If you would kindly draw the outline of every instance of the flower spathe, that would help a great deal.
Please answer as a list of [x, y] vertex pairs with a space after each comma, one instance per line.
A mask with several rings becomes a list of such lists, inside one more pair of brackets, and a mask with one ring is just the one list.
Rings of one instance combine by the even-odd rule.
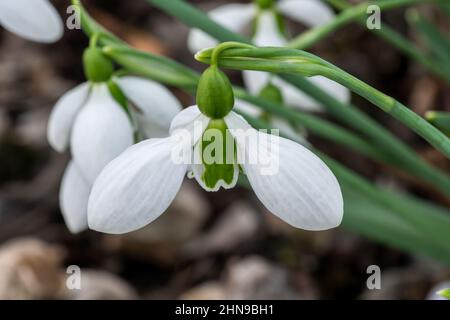
[[[119, 234], [134, 231], [157, 219], [169, 206], [180, 189], [185, 175], [193, 176], [207, 191], [214, 191], [221, 187], [230, 188], [235, 185], [239, 171], [234, 171], [231, 181], [218, 181], [215, 187], [206, 186], [202, 178], [202, 170], [194, 167], [203, 165], [174, 161], [174, 150], [193, 150], [194, 154], [200, 140], [206, 129], [213, 120], [201, 113], [196, 105], [179, 112], [172, 122], [170, 137], [162, 139], [149, 139], [131, 147], [107, 165], [96, 179], [90, 195], [88, 209], [88, 224], [91, 229], [107, 233]], [[326, 165], [314, 154], [302, 146], [292, 141], [255, 130], [240, 116], [231, 111], [223, 120], [234, 138], [237, 150], [236, 167], [240, 167], [246, 175], [257, 197], [272, 213], [293, 226], [309, 230], [322, 230], [339, 226], [343, 215], [343, 200], [339, 185], [335, 177]], [[250, 157], [273, 158], [272, 151], [265, 142], [277, 138], [278, 147], [279, 170], [273, 174], [265, 174], [261, 163], [243, 161]], [[252, 133], [247, 144], [242, 135], [235, 134], [240, 130]], [[184, 139], [178, 132], [187, 132], [190, 138]]]
[[59, 16], [55, 9], [48, 0], [0, 0], [0, 24], [6, 29], [26, 39], [38, 42], [48, 43], [56, 41], [60, 39], [63, 33], [63, 25]]
[[55, 106], [50, 116], [47, 135], [50, 145], [60, 153], [70, 148], [72, 159], [64, 174], [60, 190], [60, 201], [61, 209], [67, 225], [72, 232], [79, 232], [87, 228], [87, 201], [91, 186], [104, 166], [130, 146], [134, 144], [136, 135], [147, 137], [157, 137], [167, 135], [170, 121], [181, 109], [179, 102], [166, 88], [152, 81], [130, 76], [121, 78], [113, 78], [114, 82], [134, 105], [128, 107], [127, 111], [113, 98], [106, 83], [83, 83], [63, 95]]
[[[334, 13], [327, 5], [318, 0], [281, 0], [276, 1], [273, 8], [261, 9], [255, 4], [226, 4], [210, 11], [209, 15], [214, 21], [235, 32], [242, 32], [246, 26], [250, 26], [254, 21], [254, 33], [251, 38], [256, 46], [285, 46], [288, 42], [279, 25], [277, 13], [313, 28], [326, 23], [334, 19]], [[258, 95], [263, 88], [270, 82], [279, 87], [282, 92], [284, 101], [287, 105], [308, 111], [321, 111], [322, 107], [319, 103], [280, 78], [264, 72], [254, 71], [243, 71], [244, 82], [249, 91], [254, 95]], [[342, 85], [321, 76], [316, 76], [308, 78], [316, 85], [337, 99], [343, 102], [350, 102], [350, 91]], [[218, 42], [201, 30], [194, 29], [189, 33], [188, 46], [192, 52], [197, 52], [203, 49], [216, 46]], [[239, 110], [241, 106], [240, 100], [236, 106]]]

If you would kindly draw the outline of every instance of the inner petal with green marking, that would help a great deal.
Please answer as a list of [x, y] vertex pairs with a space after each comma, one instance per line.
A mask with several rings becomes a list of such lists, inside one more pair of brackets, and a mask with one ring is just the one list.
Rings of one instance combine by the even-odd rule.
[[201, 163], [193, 165], [193, 170], [194, 176], [206, 191], [216, 191], [222, 187], [226, 189], [232, 188], [236, 185], [239, 173], [239, 167], [236, 160], [236, 144], [234, 139], [227, 127], [226, 122], [222, 119], [212, 119], [203, 134], [201, 138], [195, 147], [195, 151], [199, 158]]

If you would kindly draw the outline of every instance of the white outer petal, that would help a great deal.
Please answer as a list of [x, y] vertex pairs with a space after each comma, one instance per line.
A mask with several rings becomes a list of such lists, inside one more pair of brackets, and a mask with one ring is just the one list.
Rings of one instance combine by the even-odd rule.
[[254, 44], [258, 46], [274, 46], [272, 47], [282, 46], [286, 45], [287, 41], [284, 35], [280, 32], [276, 17], [273, 11], [269, 10], [264, 10], [266, 11], [262, 11], [258, 18], [257, 22], [256, 31], [253, 40]]
[[128, 99], [136, 105], [141, 112], [135, 112], [139, 127], [146, 135], [150, 139], [158, 136], [153, 136], [158, 129], [162, 132], [166, 131], [165, 137], [168, 135], [170, 125], [173, 118], [182, 110], [182, 106], [178, 100], [167, 88], [156, 82], [139, 77], [131, 76], [116, 78], [115, 81]]
[[[295, 227], [310, 230], [326, 230], [337, 226], [341, 223], [343, 215], [343, 199], [339, 184], [332, 172], [319, 158], [307, 149], [293, 141], [259, 132], [253, 136], [249, 144], [244, 146], [241, 140], [236, 138], [238, 146], [246, 156], [255, 156], [259, 162], [246, 162], [242, 164], [249, 181], [257, 196], [267, 209], [283, 220]], [[231, 112], [225, 119], [229, 128], [241, 128], [246, 125]], [[279, 146], [278, 150], [269, 148], [273, 143]], [[272, 160], [267, 164], [262, 164], [261, 160]]]
[[55, 9], [48, 0], [1, 0], [0, 5], [0, 24], [8, 30], [26, 39], [34, 41], [47, 43], [56, 41], [60, 39], [63, 33], [63, 26], [60, 17]]
[[321, 25], [327, 23], [333, 19], [335, 15], [331, 8], [325, 4], [321, 1], [317, 0], [282, 0], [277, 3], [277, 7], [280, 12], [284, 15], [296, 21], [304, 24], [308, 26], [313, 27]]
[[101, 232], [119, 234], [134, 231], [150, 223], [162, 214], [169, 206], [180, 189], [187, 168], [187, 164], [176, 164], [171, 161], [171, 154], [174, 144], [170, 137], [163, 139], [154, 139], [146, 140], [131, 147], [105, 167], [93, 186], [88, 205], [88, 222], [90, 228]]
[[259, 71], [243, 71], [243, 79], [245, 86], [252, 95], [254, 95], [258, 96], [263, 88], [268, 84], [272, 76], [270, 73]]
[[210, 119], [206, 116], [202, 114], [196, 105], [195, 105], [182, 110], [173, 120], [170, 127], [170, 135], [179, 134], [183, 134], [183, 131], [190, 136], [191, 141], [191, 145], [194, 146], [201, 137], [204, 131], [207, 127], [209, 123]]
[[[220, 6], [210, 11], [208, 14], [211, 19], [226, 28], [237, 33], [241, 32], [244, 27], [249, 24], [256, 13], [257, 7], [252, 4], [225, 4], [227, 5]], [[195, 53], [203, 49], [213, 47], [219, 42], [204, 32], [198, 29], [192, 29], [189, 34], [187, 42], [189, 50], [193, 53]]]
[[287, 138], [303, 145], [309, 145], [308, 141], [306, 139], [306, 132], [302, 132], [300, 128], [296, 128], [294, 127], [284, 119], [276, 116], [272, 116], [270, 122], [270, 126], [275, 129], [279, 129], [281, 133], [283, 133], [286, 138], [287, 136]]
[[[253, 42], [259, 46], [284, 46], [287, 42], [286, 38], [280, 33], [274, 12], [266, 10], [261, 13], [258, 19], [255, 36], [254, 35]], [[263, 88], [267, 85], [271, 77], [270, 73], [258, 71], [243, 71], [243, 78], [246, 88], [254, 95], [258, 95]]]
[[73, 160], [89, 183], [93, 183], [95, 179], [105, 165], [115, 158], [134, 142], [134, 133], [130, 119], [120, 105], [112, 98], [106, 85], [102, 84], [93, 86], [90, 96], [86, 104], [76, 118], [71, 137], [71, 149]]
[[65, 151], [68, 148], [70, 140], [70, 136], [74, 121], [79, 111], [86, 101], [89, 94], [89, 83], [83, 83], [65, 93], [57, 102], [52, 111], [49, 118], [47, 130], [47, 138], [50, 144], [56, 151], [61, 152]]
[[[273, 84], [278, 86], [282, 92], [284, 101], [286, 105], [292, 106], [304, 111], [322, 111], [323, 109], [322, 105], [309, 96], [290, 84], [279, 78], [275, 77], [273, 80]], [[347, 88], [327, 78], [320, 76], [314, 76], [307, 79], [338, 100], [345, 103], [349, 102], [351, 98], [351, 93]]]
[[262, 109], [261, 109], [254, 105], [244, 100], [239, 99], [235, 99], [235, 102], [234, 109], [237, 110], [254, 117], [260, 117], [263, 113]]
[[426, 300], [449, 300], [436, 293], [439, 292], [439, 291], [450, 288], [450, 281], [445, 281], [440, 283], [439, 283], [432, 287], [429, 291], [428, 296], [427, 294]]
[[73, 162], [70, 162], [65, 171], [61, 183], [59, 196], [61, 211], [68, 229], [73, 233], [78, 233], [87, 229], [87, 207], [90, 190], [90, 186], [86, 180], [82, 176], [78, 169]]

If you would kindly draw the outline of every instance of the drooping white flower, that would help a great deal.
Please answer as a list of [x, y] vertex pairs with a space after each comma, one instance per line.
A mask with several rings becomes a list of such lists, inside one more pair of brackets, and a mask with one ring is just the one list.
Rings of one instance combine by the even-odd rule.
[[69, 228], [73, 232], [78, 232], [87, 228], [87, 200], [92, 184], [104, 166], [130, 146], [135, 143], [135, 136], [138, 135], [146, 138], [167, 136], [171, 120], [181, 109], [181, 105], [168, 89], [157, 83], [138, 77], [129, 76], [113, 79], [129, 101], [133, 104], [128, 107], [127, 111], [113, 98], [106, 83], [84, 83], [71, 90], [62, 96], [51, 113], [48, 125], [48, 141], [55, 150], [62, 152], [70, 148], [72, 159], [65, 172], [60, 191], [60, 202], [63, 215]]
[[[227, 4], [210, 11], [209, 15], [213, 20], [235, 32], [241, 32], [254, 21], [253, 43], [259, 46], [285, 46], [288, 40], [280, 29], [278, 13], [293, 20], [311, 27], [319, 26], [328, 22], [334, 18], [334, 13], [329, 7], [319, 0], [280, 0], [275, 3], [273, 8], [261, 9], [255, 4]], [[287, 105], [308, 111], [320, 111], [322, 108], [320, 104], [288, 83], [279, 78], [264, 72], [252, 71], [243, 71], [245, 85], [252, 94], [257, 95], [270, 82], [281, 89], [284, 101]], [[308, 79], [340, 101], [347, 103], [350, 99], [350, 91], [342, 85], [321, 76], [315, 76]], [[215, 46], [219, 42], [200, 30], [194, 29], [189, 33], [188, 46], [192, 52], [197, 52], [203, 49]], [[240, 102], [236, 108], [240, 108]]]
[[[221, 120], [212, 119], [201, 113], [197, 106], [192, 106], [179, 113], [173, 120], [171, 126], [171, 136], [163, 139], [149, 139], [133, 146], [109, 163], [100, 174], [95, 182], [90, 195], [88, 209], [88, 222], [90, 228], [102, 232], [118, 234], [129, 232], [143, 227], [157, 218], [166, 210], [180, 189], [184, 176], [194, 177], [206, 191], [217, 191], [220, 187], [231, 188], [236, 184], [239, 168], [245, 173], [256, 195], [269, 211], [293, 226], [309, 230], [322, 230], [335, 227], [340, 224], [343, 214], [343, 200], [338, 182], [327, 166], [314, 154], [302, 146], [292, 141], [254, 130], [243, 118], [232, 111]], [[221, 164], [229, 167], [208, 167], [204, 157], [205, 145], [198, 146], [204, 142], [206, 131], [218, 121], [225, 125], [234, 142], [236, 153], [232, 152], [232, 163]], [[196, 156], [200, 156], [201, 162], [195, 162]], [[179, 156], [190, 161], [180, 161]], [[207, 178], [213, 178], [213, 184]]]
[[450, 281], [448, 280], [437, 284], [431, 288], [426, 298], [426, 300], [449, 300], [449, 299], [442, 295], [442, 291], [450, 288]]
[[6, 29], [26, 39], [39, 42], [47, 43], [54, 42], [60, 39], [63, 33], [63, 24], [55, 9], [48, 0], [0, 0], [0, 24]]

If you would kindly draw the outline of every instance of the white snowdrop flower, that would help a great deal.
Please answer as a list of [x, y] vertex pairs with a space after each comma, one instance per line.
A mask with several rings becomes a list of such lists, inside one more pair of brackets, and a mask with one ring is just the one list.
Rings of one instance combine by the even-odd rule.
[[[90, 196], [88, 208], [88, 222], [91, 229], [108, 233], [119, 234], [128, 232], [141, 228], [157, 218], [167, 209], [179, 190], [185, 175], [195, 178], [206, 191], [217, 191], [220, 187], [230, 188], [235, 186], [240, 167], [247, 177], [256, 195], [266, 208], [277, 216], [293, 226], [308, 230], [323, 230], [338, 226], [341, 222], [343, 214], [343, 200], [339, 185], [335, 177], [326, 165], [315, 155], [303, 146], [292, 141], [255, 130], [240, 116], [231, 111], [221, 119], [212, 119], [201, 112], [197, 106], [192, 106], [179, 113], [174, 119], [171, 126], [171, 136], [163, 139], [149, 139], [131, 147], [107, 165], [96, 180]], [[236, 148], [236, 153], [232, 153], [232, 163], [207, 165], [205, 161], [189, 163], [176, 160], [180, 150], [191, 151], [186, 159], [192, 159], [190, 155], [196, 155], [199, 149], [205, 151], [204, 139], [207, 129], [212, 127], [216, 129], [225, 128], [232, 137]], [[275, 159], [278, 165], [276, 170], [267, 170], [267, 163], [250, 159]], [[277, 148], [269, 147], [275, 143]]]
[[47, 43], [54, 42], [60, 39], [63, 33], [63, 24], [55, 9], [48, 0], [0, 0], [0, 24], [6, 29], [26, 39], [39, 42]]
[[[287, 39], [280, 27], [279, 19], [281, 15], [311, 27], [319, 26], [332, 20], [335, 16], [332, 10], [320, 0], [260, 0], [250, 4], [226, 4], [210, 11], [209, 15], [213, 20], [235, 32], [242, 32], [254, 22], [253, 43], [259, 46], [283, 46], [287, 44]], [[245, 85], [252, 94], [257, 95], [269, 83], [279, 87], [283, 95], [283, 100], [287, 105], [308, 111], [319, 111], [323, 109], [320, 104], [288, 83], [279, 78], [264, 72], [254, 71], [243, 71]], [[341, 102], [350, 102], [350, 90], [339, 84], [322, 76], [315, 76], [308, 79]], [[188, 39], [188, 46], [192, 52], [197, 52], [203, 49], [215, 46], [218, 42], [201, 30], [193, 29], [190, 33]], [[237, 104], [238, 110], [242, 104], [239, 100]]]
[[134, 76], [127, 76], [120, 78], [113, 78], [113, 83], [117, 85], [130, 103], [127, 110], [114, 99], [106, 83], [98, 83], [86, 82], [64, 94], [56, 104], [50, 116], [48, 127], [48, 141], [55, 150], [62, 152], [70, 148], [72, 159], [65, 172], [60, 191], [60, 199], [61, 209], [69, 229], [73, 232], [78, 232], [87, 228], [87, 201], [91, 186], [103, 167], [135, 142], [135, 136], [150, 137], [160, 137], [167, 136], [171, 120], [181, 109], [181, 105], [168, 89], [155, 82]]
[[[431, 288], [426, 298], [426, 300], [449, 300], [449, 293], [448, 293], [450, 289], [450, 280], [448, 280], [437, 284]], [[447, 291], [447, 294], [442, 294]]]

